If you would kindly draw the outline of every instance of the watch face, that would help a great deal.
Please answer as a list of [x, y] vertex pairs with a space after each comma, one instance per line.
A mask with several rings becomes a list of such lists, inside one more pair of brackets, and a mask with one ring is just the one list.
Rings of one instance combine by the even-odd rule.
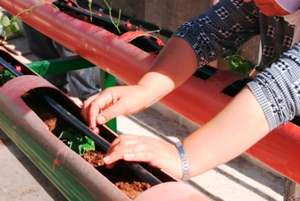
[[[268, 16], [282, 16], [287, 15], [290, 13], [282, 7], [277, 1], [273, 0], [255, 0], [255, 3], [256, 5], [262, 13]], [[295, 1], [299, 1], [297, 0], [292, 0]]]

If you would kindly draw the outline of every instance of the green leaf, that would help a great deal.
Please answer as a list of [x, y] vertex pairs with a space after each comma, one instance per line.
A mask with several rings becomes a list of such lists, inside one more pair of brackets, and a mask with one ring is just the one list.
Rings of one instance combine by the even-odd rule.
[[60, 135], [59, 134], [59, 139], [63, 141], [66, 144], [73, 150], [79, 154], [82, 155], [87, 152], [90, 151], [95, 151], [95, 145], [94, 141], [90, 138], [86, 136], [79, 134], [74, 130], [72, 129], [67, 129], [63, 131], [62, 131]]
[[11, 23], [10, 19], [5, 15], [3, 15], [1, 19], [1, 24], [5, 27], [9, 26]]
[[11, 30], [13, 30], [11, 31], [15, 33], [20, 32], [20, 28], [18, 23], [16, 22], [18, 21], [12, 21], [10, 27]]
[[228, 60], [230, 69], [239, 73], [243, 75], [247, 75], [251, 70], [254, 66], [253, 64], [241, 56], [239, 55], [232, 55], [225, 58]]

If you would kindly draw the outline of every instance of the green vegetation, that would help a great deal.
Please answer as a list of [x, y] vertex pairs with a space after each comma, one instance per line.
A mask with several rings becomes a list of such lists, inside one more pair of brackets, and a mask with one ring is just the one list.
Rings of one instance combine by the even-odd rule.
[[0, 86], [1, 86], [7, 82], [9, 80], [15, 77], [13, 74], [6, 70], [4, 70], [1, 66], [0, 68]]
[[5, 39], [14, 35], [15, 34], [20, 33], [20, 27], [18, 23], [17, 17], [10, 17], [7, 15], [2, 11], [0, 11], [0, 34], [1, 38]]
[[254, 64], [253, 64], [249, 61], [243, 57], [237, 54], [236, 54], [226, 57], [226, 59], [228, 62], [230, 69], [231, 70], [239, 73], [244, 76], [248, 76], [251, 71], [254, 67]]
[[86, 136], [76, 133], [77, 132], [70, 128], [61, 132], [58, 138], [61, 140], [71, 149], [82, 156], [84, 154], [89, 151], [95, 151], [95, 145], [94, 141], [90, 138]]

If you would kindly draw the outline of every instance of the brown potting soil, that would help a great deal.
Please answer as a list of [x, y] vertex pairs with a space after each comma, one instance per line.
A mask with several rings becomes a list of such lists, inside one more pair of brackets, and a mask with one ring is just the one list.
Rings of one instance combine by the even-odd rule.
[[37, 113], [41, 120], [45, 123], [48, 128], [50, 132], [53, 132], [56, 128], [58, 124], [58, 119], [54, 113], [53, 112], [49, 112], [49, 108], [43, 104], [43, 103], [36, 99], [32, 97], [28, 94], [24, 94], [23, 98], [28, 106], [34, 111]]
[[100, 152], [91, 151], [87, 152], [83, 155], [83, 157], [88, 163], [89, 163], [95, 167], [99, 167], [104, 165], [104, 161], [103, 160], [104, 156], [105, 155]]
[[47, 113], [43, 113], [45, 114], [40, 115], [40, 117], [49, 129], [50, 133], [51, 132], [56, 128], [57, 124], [57, 116], [56, 118], [53, 114]]
[[101, 169], [106, 168], [104, 169], [106, 170], [101, 172], [107, 177], [123, 192], [131, 199], [135, 199], [140, 193], [150, 188], [151, 186], [150, 184], [146, 182], [136, 181], [131, 174], [125, 173], [127, 172], [118, 168], [114, 168], [110, 169], [105, 167], [103, 162], [104, 154], [100, 152], [91, 151], [84, 154], [83, 158], [92, 165], [97, 168], [101, 167]]
[[142, 192], [150, 188], [152, 186], [148, 183], [144, 182], [141, 182], [135, 181], [131, 183], [125, 182], [119, 182], [115, 183], [116, 186], [127, 195], [130, 199], [134, 199]]

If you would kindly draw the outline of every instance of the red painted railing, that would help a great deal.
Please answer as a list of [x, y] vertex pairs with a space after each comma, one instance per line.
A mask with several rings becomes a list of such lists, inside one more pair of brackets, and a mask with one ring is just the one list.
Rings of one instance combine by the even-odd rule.
[[[33, 7], [32, 11], [21, 15], [22, 20], [33, 27], [69, 49], [79, 54], [86, 59], [128, 83], [135, 83], [149, 68], [155, 56], [145, 52], [122, 40], [117, 36], [103, 29], [73, 18], [61, 12], [54, 8], [49, 4], [45, 4], [40, 6], [34, 6], [40, 1], [34, 0], [0, 0], [0, 6], [13, 14], [19, 13], [26, 9]], [[198, 79], [193, 77], [171, 94], [161, 101], [162, 102], [184, 116], [200, 124], [205, 123], [215, 115], [229, 102], [231, 98], [221, 92], [225, 86], [234, 81], [236, 77], [230, 73], [218, 71], [218, 73], [207, 80]], [[300, 161], [298, 155], [300, 152], [300, 128], [292, 123], [288, 124], [275, 130], [249, 150], [247, 151], [250, 155], [259, 160], [274, 170], [291, 179], [300, 183]]]

